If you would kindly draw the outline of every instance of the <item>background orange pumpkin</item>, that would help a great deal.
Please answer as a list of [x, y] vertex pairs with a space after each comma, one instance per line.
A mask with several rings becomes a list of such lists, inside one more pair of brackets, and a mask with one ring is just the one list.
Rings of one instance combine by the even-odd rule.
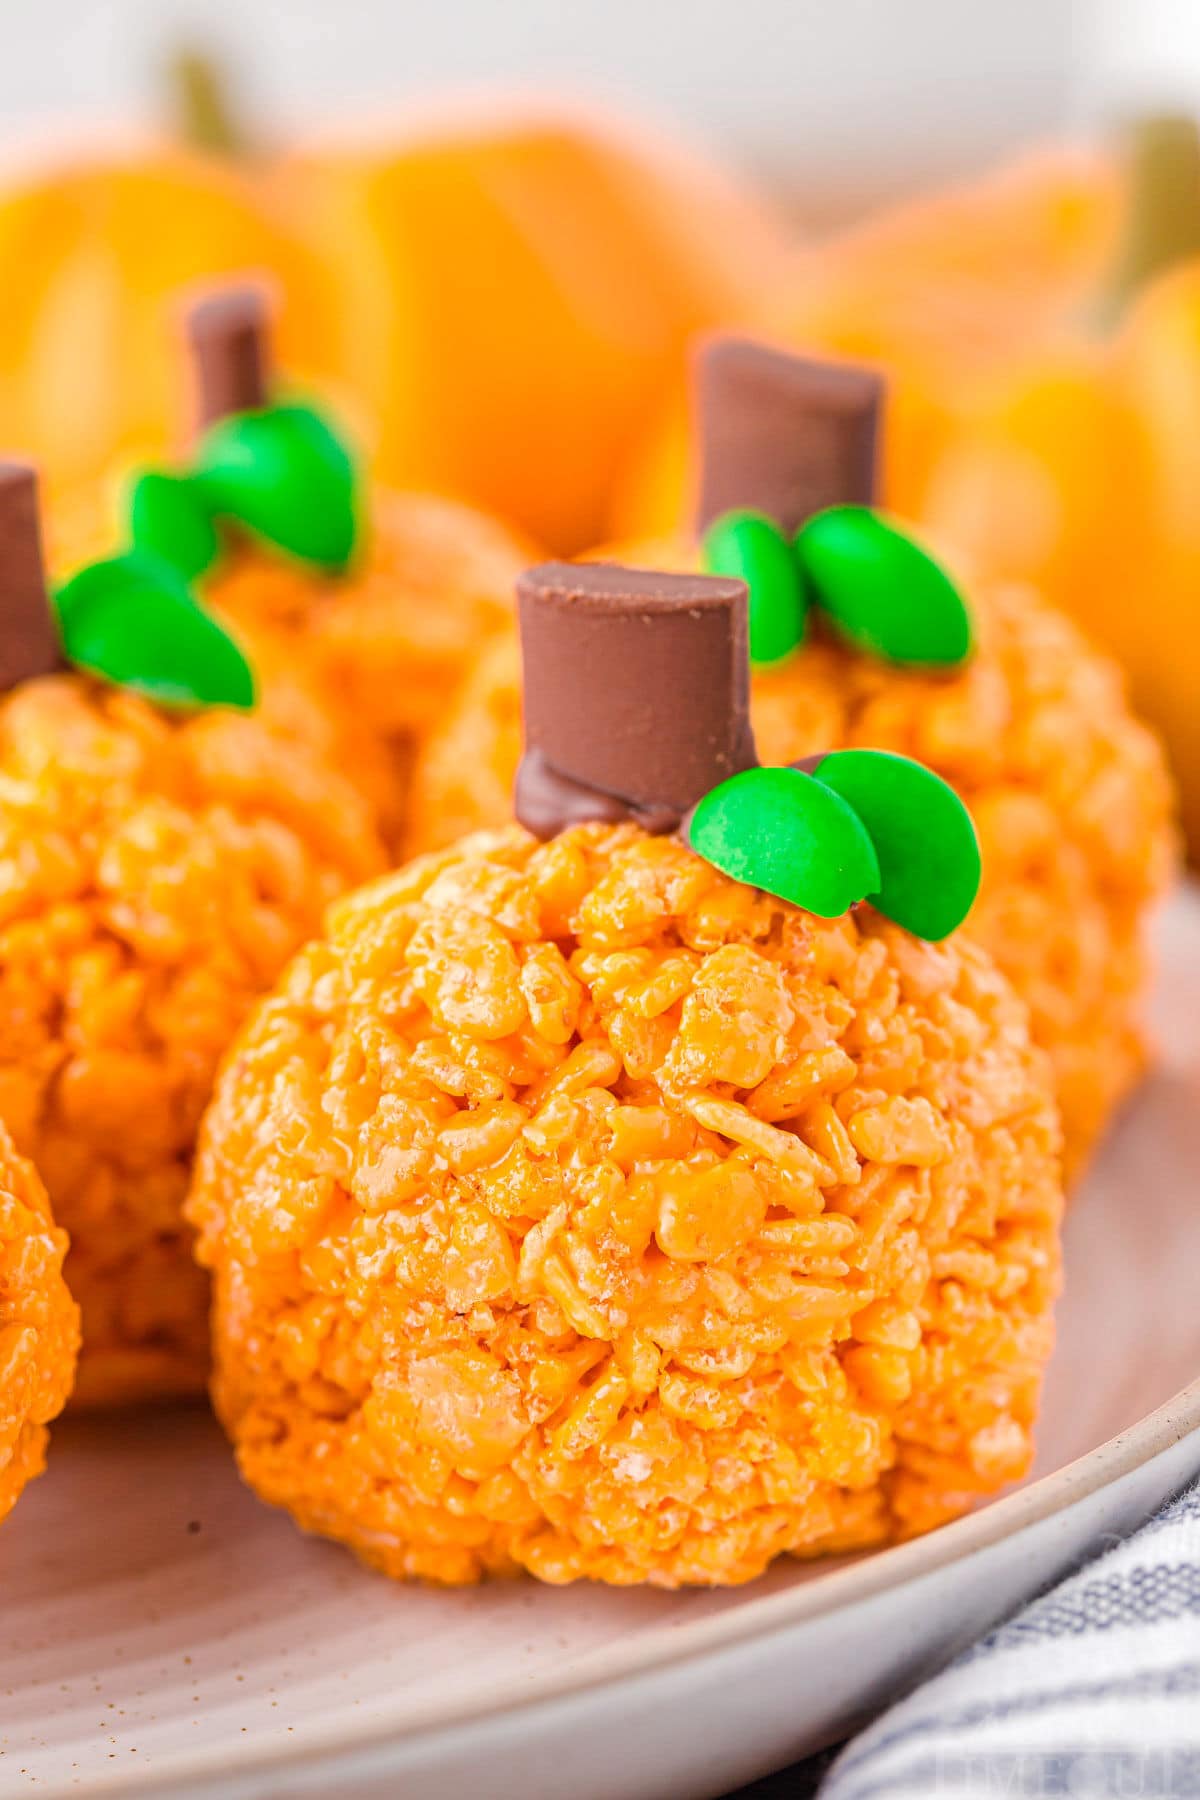
[[[1066, 152], [1047, 154], [975, 185], [899, 209], [800, 259], [791, 289], [765, 309], [769, 327], [784, 342], [875, 362], [890, 375], [883, 491], [893, 510], [920, 520], [985, 573], [1030, 581], [1081, 621], [1125, 666], [1136, 706], [1163, 733], [1177, 771], [1192, 859], [1200, 857], [1200, 358], [1200, 138], [1191, 120], [1166, 118], [1140, 127], [1125, 162]], [[614, 527], [661, 531], [687, 503], [686, 407], [679, 394], [616, 494]]]
[[247, 183], [221, 164], [171, 146], [138, 144], [114, 154], [79, 160], [0, 191], [0, 289], [4, 296], [4, 329], [0, 336], [0, 445], [40, 462], [57, 492], [94, 479], [115, 463], [156, 457], [183, 440], [189, 427], [175, 319], [189, 285], [247, 270], [262, 271], [279, 291], [281, 336], [285, 339], [298, 310], [314, 303], [309, 255]]
[[1184, 824], [1193, 861], [1200, 852], [1200, 461], [1200, 261], [1151, 283], [1112, 339], [1096, 344], [1079, 341], [1037, 346], [982, 393], [942, 452], [926, 501], [925, 514], [990, 570], [1034, 580], [1118, 655], [1126, 670], [1136, 706], [1163, 734], [1178, 778]]
[[[754, 321], [757, 330], [794, 349], [881, 365], [889, 373], [884, 476], [886, 501], [894, 512], [920, 517], [941, 451], [957, 429], [965, 392], [990, 372], [1010, 366], [1016, 344], [1043, 337], [1051, 324], [1081, 306], [1113, 254], [1120, 217], [1120, 182], [1111, 160], [1079, 148], [1049, 147], [980, 180], [905, 204], [794, 255], [783, 283], [761, 295]], [[612, 537], [651, 535], [673, 528], [688, 502], [689, 467], [686, 393], [682, 382], [669, 398], [616, 484], [609, 523]]]
[[1193, 860], [1200, 854], [1200, 328], [1200, 136], [1191, 120], [1166, 120], [1144, 129], [1127, 175], [1125, 239], [1107, 276], [1087, 298], [1011, 349], [1008, 358], [966, 387], [921, 496], [922, 514], [991, 571], [1034, 581], [1118, 655], [1126, 669], [1135, 703], [1163, 734], [1179, 780], [1184, 823]]
[[0, 195], [0, 276], [6, 327], [0, 354], [0, 442], [42, 460], [55, 488], [94, 477], [112, 462], [159, 455], [182, 430], [177, 336], [170, 326], [183, 289], [203, 279], [259, 270], [278, 287], [280, 360], [342, 412], [388, 483], [445, 491], [504, 515], [552, 549], [569, 553], [600, 537], [614, 475], [679, 370], [687, 340], [697, 328], [744, 313], [752, 296], [779, 279], [787, 236], [762, 203], [735, 181], [672, 145], [606, 122], [556, 120], [528, 110], [385, 133], [365, 144], [336, 140], [256, 162], [154, 147], [52, 171]]
[[[784, 233], [759, 201], [722, 174], [675, 148], [608, 124], [525, 113], [410, 138], [302, 150], [275, 170], [276, 193], [322, 253], [329, 292], [318, 333], [295, 354], [373, 410], [376, 470], [389, 485], [449, 491], [509, 519], [554, 551], [575, 552], [601, 536], [614, 474], [645, 430], [646, 416], [678, 377], [687, 341], [697, 328], [740, 315], [783, 267]], [[332, 314], [332, 336], [320, 335]]]

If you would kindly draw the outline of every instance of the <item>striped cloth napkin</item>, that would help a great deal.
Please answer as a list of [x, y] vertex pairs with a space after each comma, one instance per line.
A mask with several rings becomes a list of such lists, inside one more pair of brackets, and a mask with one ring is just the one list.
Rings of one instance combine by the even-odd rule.
[[[1144, 1527], [1028, 1606], [885, 1714], [844, 1749], [819, 1786], [818, 1800], [992, 1800], [1068, 1795], [1073, 1800], [1148, 1800], [1152, 1797], [1200, 1796], [1200, 1489], [1197, 1482]], [[780, 1785], [779, 1794], [805, 1790]]]

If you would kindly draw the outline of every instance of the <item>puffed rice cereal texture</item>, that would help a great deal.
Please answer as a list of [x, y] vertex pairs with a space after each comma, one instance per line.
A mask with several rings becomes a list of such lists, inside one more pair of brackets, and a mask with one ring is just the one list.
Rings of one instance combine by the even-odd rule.
[[60, 1413], [72, 1386], [79, 1343], [79, 1315], [62, 1276], [67, 1237], [53, 1224], [46, 1190], [31, 1163], [18, 1154], [7, 1131], [0, 1124], [0, 1520], [8, 1514], [26, 1484], [44, 1470], [49, 1423]]
[[[375, 491], [364, 543], [354, 567], [345, 576], [330, 576], [245, 539], [230, 543], [228, 552], [199, 585], [200, 597], [246, 649], [260, 679], [264, 716], [335, 761], [373, 805], [379, 830], [394, 850], [405, 833], [408, 794], [416, 749], [452, 704], [478, 649], [511, 622], [516, 578], [538, 553], [499, 522], [458, 502], [432, 495]], [[49, 519], [49, 560], [61, 573], [110, 551], [120, 511], [104, 488], [87, 488], [67, 497]]]
[[252, 1017], [224, 1068], [203, 1132], [190, 1211], [215, 1280], [215, 1398], [245, 1478], [259, 1495], [391, 1575], [458, 1583], [523, 1569], [548, 1582], [723, 1584], [748, 1581], [784, 1552], [810, 1557], [928, 1530], [1026, 1471], [1059, 1274], [1059, 1130], [1046, 1060], [1029, 1042], [1026, 1011], [984, 953], [967, 941], [921, 944], [866, 908], [828, 923], [722, 877], [675, 839], [649, 839], [632, 826], [583, 825], [542, 846], [514, 827], [420, 860], [344, 901]]
[[84, 1341], [77, 1396], [84, 1403], [106, 1403], [203, 1388], [208, 1364], [208, 1295], [182, 1214], [196, 1129], [221, 1055], [250, 1007], [320, 923], [325, 904], [384, 865], [367, 806], [336, 769], [257, 716], [215, 710], [173, 719], [130, 694], [66, 675], [26, 684], [0, 700], [0, 1111], [20, 1149], [33, 1158], [50, 1193], [56, 1219], [71, 1236], [66, 1275], [83, 1311]]
[[[775, 764], [849, 744], [897, 751], [926, 763], [958, 790], [975, 819], [983, 851], [983, 887], [967, 929], [985, 946], [1031, 1008], [1035, 1038], [1052, 1056], [1064, 1123], [1068, 1173], [1077, 1176], [1111, 1116], [1144, 1069], [1147, 1049], [1142, 1017], [1149, 976], [1148, 928], [1173, 866], [1175, 846], [1171, 789], [1159, 743], [1129, 710], [1122, 677], [1114, 661], [1092, 648], [1072, 622], [1023, 588], [983, 585], [972, 596], [978, 650], [968, 665], [955, 675], [931, 675], [895, 668], [820, 635], [787, 663], [753, 676], [752, 715], [761, 757]], [[518, 653], [512, 632], [486, 646], [443, 728], [430, 739], [415, 774], [409, 848], [422, 852], [510, 818], [512, 785], [521, 745]], [[679, 566], [683, 558], [677, 543], [641, 553], [644, 566]]]

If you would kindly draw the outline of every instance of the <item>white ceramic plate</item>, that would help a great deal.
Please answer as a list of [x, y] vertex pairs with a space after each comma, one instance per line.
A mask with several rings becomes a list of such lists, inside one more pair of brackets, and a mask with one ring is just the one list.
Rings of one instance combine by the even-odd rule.
[[1200, 1261], [1200, 899], [1186, 894], [1164, 919], [1158, 1024], [1165, 1056], [1118, 1128], [1070, 1219], [1067, 1289], [1035, 1480], [924, 1540], [838, 1564], [781, 1566], [757, 1585], [730, 1593], [669, 1595], [514, 1583], [450, 1593], [392, 1587], [331, 1546], [306, 1540], [239, 1488], [219, 1433], [203, 1411], [69, 1422], [57, 1431], [49, 1473], [23, 1501], [0, 1538], [0, 1795], [188, 1795], [240, 1800], [326, 1794], [509, 1800], [704, 1800], [831, 1740], [1104, 1539], [1138, 1522], [1200, 1467], [1200, 1315], [1194, 1276]]

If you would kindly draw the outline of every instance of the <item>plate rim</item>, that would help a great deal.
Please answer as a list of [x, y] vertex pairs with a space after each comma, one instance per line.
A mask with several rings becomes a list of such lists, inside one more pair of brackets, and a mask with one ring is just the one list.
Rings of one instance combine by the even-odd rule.
[[[645, 1674], [675, 1668], [758, 1637], [768, 1638], [799, 1623], [863, 1604], [886, 1589], [900, 1590], [1050, 1519], [1149, 1464], [1200, 1429], [1200, 1380], [1198, 1376], [1144, 1417], [1062, 1467], [988, 1503], [979, 1510], [912, 1540], [850, 1558], [815, 1580], [753, 1599], [747, 1584], [748, 1603], [713, 1617], [669, 1627], [670, 1647], [664, 1655], [663, 1629], [639, 1634], [633, 1639], [618, 1637], [598, 1651], [586, 1670], [566, 1671], [526, 1697], [505, 1694], [484, 1705], [452, 1705], [406, 1727], [386, 1723], [348, 1737], [343, 1725], [294, 1748], [247, 1745], [241, 1755], [231, 1759], [228, 1746], [196, 1747], [131, 1789], [127, 1774], [92, 1785], [95, 1793], [124, 1791], [145, 1796], [168, 1795], [211, 1780], [280, 1772], [416, 1743], [447, 1730], [474, 1730], [496, 1720], [571, 1701], [582, 1692], [606, 1689]], [[682, 1588], [680, 1596], [706, 1590]]]

